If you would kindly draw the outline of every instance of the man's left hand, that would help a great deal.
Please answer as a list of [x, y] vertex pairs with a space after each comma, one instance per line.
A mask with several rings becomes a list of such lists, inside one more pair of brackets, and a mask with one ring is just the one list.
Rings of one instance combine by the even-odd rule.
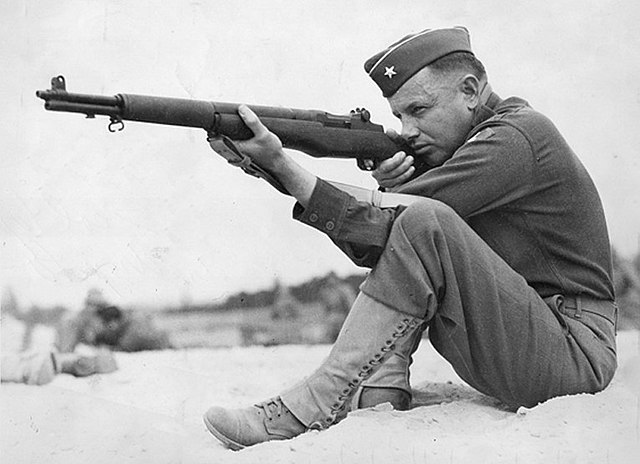
[[[233, 141], [234, 146], [243, 154], [247, 156], [255, 163], [259, 166], [269, 171], [273, 171], [285, 156], [282, 144], [278, 137], [267, 129], [262, 123], [256, 114], [246, 105], [240, 105], [238, 108], [238, 113], [244, 122], [254, 135], [251, 139], [240, 141]], [[220, 139], [212, 139], [209, 144], [215, 152], [222, 151], [220, 145]], [[222, 155], [226, 160], [226, 156]]]

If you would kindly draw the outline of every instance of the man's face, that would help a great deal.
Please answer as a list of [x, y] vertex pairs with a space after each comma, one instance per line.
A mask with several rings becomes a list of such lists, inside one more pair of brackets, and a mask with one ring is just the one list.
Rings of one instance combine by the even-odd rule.
[[417, 158], [422, 160], [430, 166], [438, 166], [450, 158], [457, 148], [461, 146], [472, 127], [474, 109], [477, 103], [477, 88], [475, 93], [469, 86], [464, 76], [437, 76], [428, 68], [424, 68], [409, 80], [392, 96], [388, 99], [392, 112], [402, 123], [401, 134], [413, 149]]

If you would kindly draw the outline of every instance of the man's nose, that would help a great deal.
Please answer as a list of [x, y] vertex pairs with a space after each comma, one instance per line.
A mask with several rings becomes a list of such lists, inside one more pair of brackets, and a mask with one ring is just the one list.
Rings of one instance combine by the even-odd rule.
[[409, 141], [415, 138], [419, 135], [419, 131], [417, 125], [410, 121], [402, 121], [401, 135], [405, 140]]

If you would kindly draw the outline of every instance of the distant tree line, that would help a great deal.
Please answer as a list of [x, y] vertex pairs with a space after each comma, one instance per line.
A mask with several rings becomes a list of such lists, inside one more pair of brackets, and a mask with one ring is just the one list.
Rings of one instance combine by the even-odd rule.
[[[619, 308], [619, 329], [640, 329], [640, 253], [631, 258], [624, 258], [614, 251], [613, 256], [614, 284]], [[180, 306], [164, 308], [166, 312], [187, 311], [221, 311], [272, 306], [276, 300], [280, 289], [278, 283], [271, 288], [253, 292], [247, 292], [243, 291], [229, 296], [225, 301], [199, 304], [184, 304]], [[349, 286], [358, 294], [360, 284], [366, 279], [366, 273], [357, 273], [343, 277], [338, 277], [333, 271], [323, 276], [317, 277], [300, 284], [286, 287], [288, 291], [293, 298], [303, 304], [317, 301], [323, 287], [331, 280], [336, 280]], [[51, 312], [62, 311], [65, 308], [29, 308], [29, 310], [20, 309], [10, 288], [5, 288], [2, 297], [2, 313], [16, 316], [21, 320], [33, 316], [40, 324]], [[37, 311], [46, 313], [38, 316]]]
[[[306, 282], [288, 287], [291, 294], [294, 298], [302, 303], [310, 303], [317, 300], [321, 290], [326, 284], [328, 280], [334, 278], [350, 286], [357, 294], [360, 284], [365, 280], [366, 274], [355, 274], [342, 278], [336, 276], [331, 272], [323, 277], [316, 277]], [[219, 309], [232, 309], [258, 307], [271, 305], [275, 302], [277, 295], [277, 287], [253, 293], [241, 292], [228, 298], [223, 304], [219, 306]]]
[[[251, 292], [242, 291], [230, 296], [224, 301], [220, 303], [200, 304], [194, 304], [177, 308], [168, 308], [168, 311], [210, 311], [215, 310], [219, 311], [239, 309], [245, 309], [269, 306], [273, 305], [279, 293], [278, 285], [274, 285], [272, 288]], [[318, 300], [321, 290], [329, 281], [334, 279], [351, 287], [357, 295], [360, 285], [366, 277], [365, 273], [354, 274], [344, 277], [337, 277], [334, 272], [330, 272], [323, 276], [313, 278], [310, 280], [297, 285], [288, 286], [288, 290], [293, 297], [301, 303], [311, 303]]]
[[[619, 329], [640, 329], [640, 253], [630, 259], [622, 257], [614, 249], [613, 258], [614, 282], [619, 308]], [[270, 306], [274, 304], [278, 293], [278, 285], [271, 288], [254, 292], [247, 292], [243, 291], [228, 297], [225, 301], [218, 303], [195, 305], [179, 308], [173, 308], [168, 310], [179, 310], [202, 311], [243, 309]], [[354, 274], [344, 277], [338, 277], [331, 272], [326, 275], [314, 278], [298, 285], [289, 286], [288, 290], [295, 299], [302, 303], [309, 303], [317, 300], [321, 290], [329, 279], [336, 279], [348, 285], [357, 293], [360, 285], [367, 276], [363, 273]]]

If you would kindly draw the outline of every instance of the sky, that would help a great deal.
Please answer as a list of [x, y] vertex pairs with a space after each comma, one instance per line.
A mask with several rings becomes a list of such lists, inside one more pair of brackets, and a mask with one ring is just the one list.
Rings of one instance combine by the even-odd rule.
[[[359, 106], [371, 110], [373, 122], [399, 129], [383, 97], [362, 69], [365, 60], [404, 35], [427, 28], [463, 25], [469, 29], [475, 54], [485, 63], [494, 90], [502, 97], [521, 96], [554, 121], [589, 170], [601, 194], [614, 248], [624, 256], [637, 254], [640, 241], [640, 87], [636, 83], [640, 70], [640, 6], [629, 0], [556, 1], [541, 6], [539, 1], [484, 1], [256, 1], [141, 0], [69, 1], [16, 0], [0, 2], [0, 62], [5, 72], [0, 94], [3, 105], [0, 121], [0, 288], [11, 288], [22, 306], [63, 304], [78, 309], [89, 289], [98, 288], [114, 303], [152, 306], [221, 300], [235, 292], [269, 288], [277, 281], [292, 285], [331, 271], [343, 275], [365, 271], [354, 266], [324, 235], [290, 219], [293, 200], [228, 165], [211, 151], [202, 130], [127, 123], [123, 133], [109, 134], [106, 119], [45, 111], [34, 91], [49, 88], [51, 76], [64, 75], [70, 92], [110, 95], [128, 93], [324, 110], [342, 115]], [[376, 184], [350, 160], [313, 159], [295, 152], [298, 162], [321, 177], [373, 188]]]

